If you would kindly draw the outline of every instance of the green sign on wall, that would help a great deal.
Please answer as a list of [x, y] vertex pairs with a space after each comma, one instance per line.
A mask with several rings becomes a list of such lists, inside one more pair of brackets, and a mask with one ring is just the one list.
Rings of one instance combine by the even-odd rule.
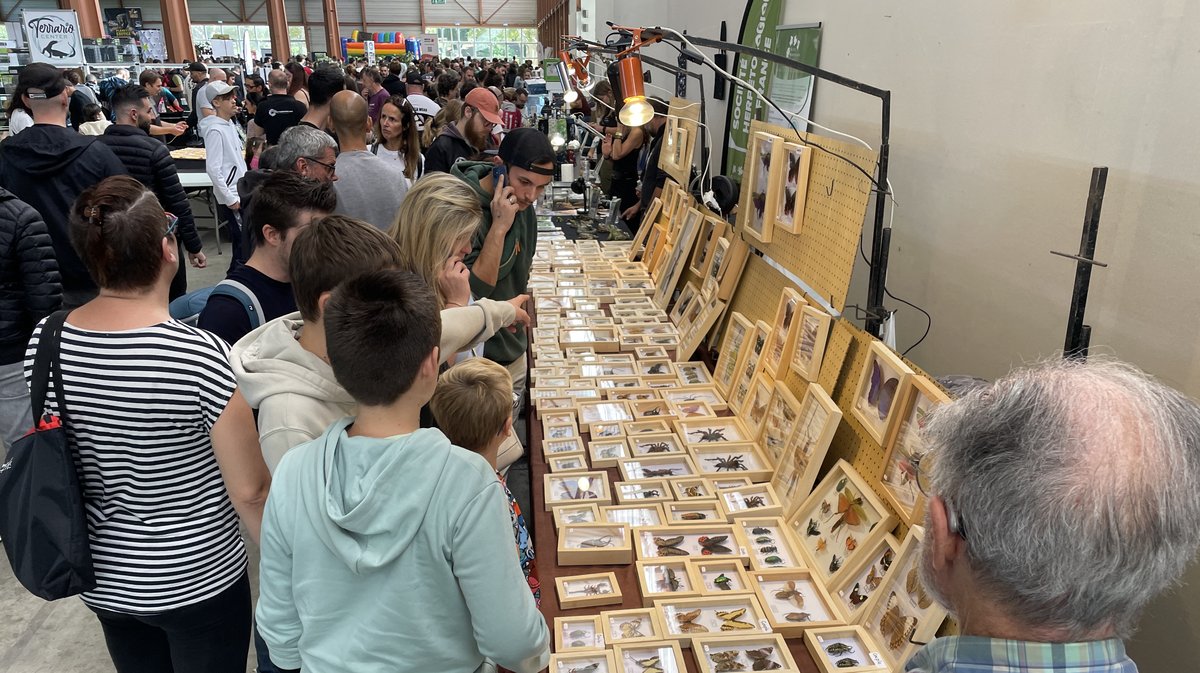
[[[734, 86], [727, 118], [727, 135], [729, 139], [724, 158], [724, 174], [740, 182], [742, 177], [744, 160], [751, 121], [758, 118], [761, 102], [754, 93], [741, 86]], [[775, 41], [784, 3], [779, 0], [750, 0], [743, 22], [739, 43], [771, 52]], [[735, 74], [758, 91], [768, 91], [769, 63], [754, 56], [737, 55]]]
[[431, 4], [434, 5], [442, 5], [446, 4], [446, 0], [431, 0]]

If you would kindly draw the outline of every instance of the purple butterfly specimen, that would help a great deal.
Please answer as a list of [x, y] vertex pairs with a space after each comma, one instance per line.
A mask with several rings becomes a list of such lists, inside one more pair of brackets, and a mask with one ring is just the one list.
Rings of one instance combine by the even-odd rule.
[[871, 383], [867, 400], [872, 406], [876, 407], [880, 420], [886, 419], [890, 411], [899, 383], [898, 378], [892, 376], [883, 381], [883, 371], [879, 362], [875, 360], [872, 364]]

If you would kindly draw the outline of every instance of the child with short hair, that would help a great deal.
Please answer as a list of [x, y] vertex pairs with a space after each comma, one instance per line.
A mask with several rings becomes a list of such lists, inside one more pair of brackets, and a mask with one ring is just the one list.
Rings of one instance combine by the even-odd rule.
[[451, 444], [439, 430], [419, 428], [420, 411], [438, 385], [440, 321], [433, 290], [418, 276], [409, 272], [386, 270], [366, 273], [337, 287], [325, 303], [323, 316], [329, 360], [337, 380], [358, 405], [358, 416], [337, 421], [320, 437], [286, 453], [275, 473], [263, 520], [257, 622], [273, 662], [282, 669], [355, 673], [406, 671], [490, 671], [495, 664], [520, 673], [539, 672], [549, 661], [549, 632], [513, 559], [502, 488], [486, 459]]
[[[512, 379], [506, 368], [484, 358], [473, 358], [454, 366], [442, 374], [430, 403], [430, 408], [439, 426], [453, 444], [482, 455], [496, 471], [498, 449], [512, 433]], [[520, 508], [498, 469], [496, 473], [508, 499], [510, 516], [516, 541], [518, 556], [528, 584], [536, 602], [540, 607], [540, 582], [536, 571], [533, 546]]]

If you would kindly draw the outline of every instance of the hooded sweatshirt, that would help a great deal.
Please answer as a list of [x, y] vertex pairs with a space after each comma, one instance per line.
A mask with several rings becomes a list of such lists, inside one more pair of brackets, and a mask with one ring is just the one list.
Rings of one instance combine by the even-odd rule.
[[480, 152], [468, 142], [455, 123], [450, 123], [443, 128], [438, 136], [425, 152], [425, 172], [451, 172], [456, 163], [466, 160]]
[[63, 289], [67, 291], [95, 290], [96, 286], [83, 262], [70, 243], [68, 225], [70, 209], [79, 194], [109, 176], [127, 174], [126, 169], [111, 149], [91, 136], [85, 136], [64, 127], [51, 124], [37, 124], [0, 143], [0, 184], [40, 213], [50, 234], [61, 275]]
[[[264, 459], [273, 472], [281, 458], [293, 447], [316, 438], [338, 419], [356, 413], [357, 405], [335, 378], [330, 365], [301, 346], [298, 339], [304, 323], [298, 311], [264, 324], [241, 339], [232, 348], [230, 358], [240, 389], [251, 407], [258, 410], [257, 422]], [[450, 355], [480, 342], [513, 321], [516, 311], [509, 303], [482, 300], [470, 306], [443, 310], [440, 350], [443, 360]]]
[[[485, 283], [472, 272], [470, 278], [471, 291], [476, 296], [499, 300], [512, 299], [526, 291], [537, 242], [537, 222], [535, 210], [532, 206], [517, 213], [513, 224], [505, 238], [495, 286]], [[469, 162], [455, 165], [450, 173], [471, 186], [477, 194], [483, 214], [482, 223], [473, 236], [472, 250], [463, 260], [468, 267], [473, 267], [487, 238], [492, 222], [490, 207], [492, 196], [482, 189], [480, 182], [493, 170], [493, 164], [486, 162]], [[485, 344], [485, 357], [506, 366], [525, 354], [527, 348], [527, 337], [524, 329], [514, 332], [502, 331], [497, 333]]]
[[263, 518], [257, 624], [274, 663], [281, 668], [334, 673], [418, 672], [469, 673], [481, 669], [487, 659], [519, 673], [535, 673], [549, 662], [549, 632], [524, 579], [515, 554], [507, 503], [501, 484], [484, 457], [452, 445], [438, 429], [427, 429], [388, 438], [349, 437], [346, 431], [353, 418], [340, 420], [318, 439], [297, 447], [284, 458], [275, 474]]
[[219, 204], [226, 206], [238, 203], [240, 198], [237, 191], [238, 180], [244, 176], [247, 171], [244, 155], [244, 138], [239, 128], [233, 121], [220, 118], [216, 115], [211, 115], [200, 120], [199, 130], [204, 140], [206, 155], [206, 170], [213, 183], [214, 195]]

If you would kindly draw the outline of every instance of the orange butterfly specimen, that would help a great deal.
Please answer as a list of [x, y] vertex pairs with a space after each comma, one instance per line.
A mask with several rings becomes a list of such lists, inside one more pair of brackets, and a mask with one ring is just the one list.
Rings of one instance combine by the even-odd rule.
[[932, 605], [932, 599], [927, 593], [920, 581], [918, 570], [914, 567], [909, 572], [906, 579], [906, 589], [921, 609], [926, 609]]
[[852, 527], [860, 525], [867, 516], [862, 506], [864, 502], [862, 496], [855, 496], [851, 489], [847, 487], [838, 494], [838, 502], [836, 518], [830, 530], [836, 531], [843, 526], [848, 526]]
[[883, 614], [880, 620], [880, 630], [891, 650], [900, 651], [909, 640], [916, 627], [918, 620], [914, 617], [905, 616], [898, 605], [898, 595], [893, 591], [889, 597]]
[[850, 552], [854, 551], [857, 547], [857, 540], [852, 536], [848, 536], [845, 542], [846, 551]]
[[816, 548], [817, 552], [824, 552], [827, 547], [827, 541], [822, 537], [817, 540], [816, 544]]

